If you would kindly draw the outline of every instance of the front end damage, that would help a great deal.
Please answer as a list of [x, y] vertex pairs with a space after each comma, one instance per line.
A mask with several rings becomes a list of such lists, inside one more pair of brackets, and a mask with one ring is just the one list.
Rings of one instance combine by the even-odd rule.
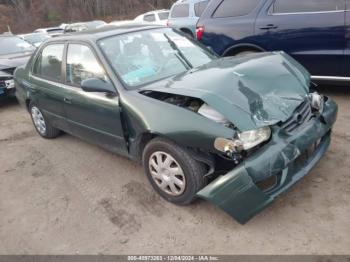
[[13, 96], [14, 98], [15, 91], [15, 87], [13, 77], [13, 72], [15, 68], [9, 68], [11, 69], [6, 69], [0, 70], [0, 97], [4, 97]]
[[242, 224], [245, 223], [271, 203], [276, 197], [285, 191], [307, 174], [317, 163], [326, 152], [330, 144], [332, 127], [336, 120], [338, 107], [331, 99], [326, 99], [322, 114], [307, 121], [293, 131], [287, 130], [285, 126], [274, 125], [271, 139], [262, 147], [226, 175], [220, 176], [199, 192], [198, 196], [218, 206]]
[[[332, 100], [315, 93], [310, 93], [310, 74], [294, 60], [284, 53], [263, 53], [239, 58], [225, 58], [214, 61], [201, 67], [165, 80], [145, 86], [137, 92], [150, 99], [143, 99], [142, 103], [149, 102], [142, 110], [142, 119], [147, 119], [146, 128], [190, 149], [194, 149], [208, 156], [211, 163], [197, 159], [209, 167], [210, 172], [205, 175], [209, 184], [196, 195], [220, 207], [238, 221], [243, 224], [268, 205], [278, 196], [307, 174], [323, 156], [329, 147], [331, 131], [337, 116], [337, 106]], [[163, 115], [154, 114], [161, 106]], [[128, 104], [138, 104], [137, 100], [131, 101], [131, 95]]]

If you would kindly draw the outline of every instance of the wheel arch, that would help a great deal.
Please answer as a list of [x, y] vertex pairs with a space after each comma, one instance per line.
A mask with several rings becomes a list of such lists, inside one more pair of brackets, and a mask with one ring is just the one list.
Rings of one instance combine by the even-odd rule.
[[230, 47], [228, 48], [224, 51], [222, 56], [224, 57], [229, 56], [233, 56], [241, 52], [246, 51], [252, 51], [265, 52], [267, 51], [263, 48], [257, 45], [248, 43], [242, 43]]
[[192, 31], [188, 28], [184, 27], [180, 28], [179, 30], [186, 34], [191, 35], [189, 36], [194, 37], [194, 35]]
[[207, 172], [205, 176], [208, 176], [214, 173], [215, 169], [215, 161], [214, 156], [210, 155], [209, 153], [205, 153], [192, 148], [187, 147], [178, 143], [172, 139], [164, 135], [148, 131], [143, 133], [142, 133], [137, 140], [137, 142], [131, 147], [131, 151], [133, 147], [134, 153], [133, 155], [136, 156], [137, 161], [142, 161], [142, 158], [143, 152], [148, 143], [154, 139], [158, 138], [162, 138], [166, 140], [168, 140], [180, 146], [190, 154], [197, 161], [205, 165], [207, 170]]

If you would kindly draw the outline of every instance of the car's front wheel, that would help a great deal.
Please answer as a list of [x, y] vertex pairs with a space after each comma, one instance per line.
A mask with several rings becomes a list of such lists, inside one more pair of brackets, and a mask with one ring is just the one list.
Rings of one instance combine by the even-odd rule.
[[143, 155], [143, 164], [148, 178], [154, 189], [165, 199], [170, 202], [180, 205], [187, 205], [194, 201], [197, 192], [203, 188], [206, 184], [205, 174], [206, 170], [205, 166], [194, 159], [187, 150], [168, 140], [161, 138], [155, 138], [145, 148]]
[[35, 128], [39, 134], [41, 136], [49, 139], [57, 137], [60, 133], [60, 130], [57, 129], [53, 127], [36, 104], [32, 103], [29, 105], [29, 109], [32, 120], [33, 123]]

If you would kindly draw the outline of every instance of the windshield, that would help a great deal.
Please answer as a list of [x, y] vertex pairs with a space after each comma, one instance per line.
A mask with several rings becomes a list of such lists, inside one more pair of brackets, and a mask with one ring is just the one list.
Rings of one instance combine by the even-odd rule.
[[176, 32], [171, 29], [157, 29], [114, 36], [103, 39], [99, 41], [99, 45], [108, 60], [115, 71], [129, 88], [134, 88], [172, 76], [185, 72], [191, 69], [205, 64], [213, 60], [214, 56], [193, 41]]
[[0, 55], [4, 55], [8, 54], [25, 52], [28, 51], [32, 51], [35, 49], [32, 45], [25, 41], [17, 37], [0, 37]]

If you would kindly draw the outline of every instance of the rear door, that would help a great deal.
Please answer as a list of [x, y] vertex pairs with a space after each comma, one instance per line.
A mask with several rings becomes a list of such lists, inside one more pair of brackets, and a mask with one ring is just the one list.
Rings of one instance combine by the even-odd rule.
[[89, 93], [82, 90], [80, 86], [83, 80], [91, 78], [101, 78], [109, 82], [107, 74], [90, 46], [82, 43], [71, 43], [67, 45], [66, 63], [65, 70], [66, 74], [65, 87], [67, 91], [65, 98], [65, 109], [70, 130], [73, 134], [77, 136], [100, 145], [113, 152], [126, 155], [128, 153], [121, 120], [121, 109], [119, 105], [119, 97], [108, 95], [104, 93]]
[[257, 35], [264, 43], [265, 48], [270, 51], [273, 50], [282, 50], [291, 55], [308, 69], [312, 75], [319, 76], [335, 76], [341, 74], [342, 62], [345, 44], [345, 0], [305, 0], [301, 1], [281, 0], [268, 1], [259, 15], [255, 30]]
[[65, 113], [63, 104], [64, 100], [64, 91], [63, 82], [62, 65], [65, 43], [51, 43], [44, 47], [35, 59], [34, 65], [30, 77], [30, 83], [28, 83], [28, 87], [32, 95], [33, 100], [40, 108], [53, 126], [63, 130], [67, 130], [67, 124], [65, 118]]

